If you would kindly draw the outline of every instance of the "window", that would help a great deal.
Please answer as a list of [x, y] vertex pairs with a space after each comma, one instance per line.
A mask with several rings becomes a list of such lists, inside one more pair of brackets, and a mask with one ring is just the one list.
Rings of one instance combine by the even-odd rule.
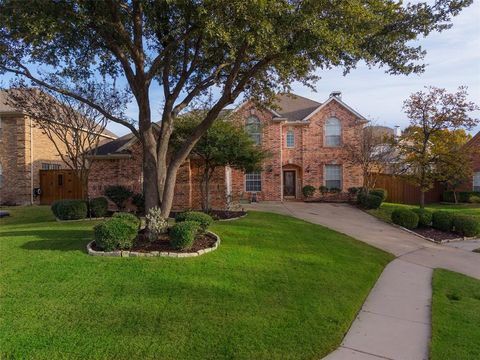
[[336, 188], [341, 189], [342, 187], [342, 166], [340, 165], [325, 165], [325, 186], [328, 188]]
[[473, 191], [479, 191], [480, 193], [480, 171], [474, 173], [473, 182]]
[[328, 146], [333, 147], [337, 147], [341, 145], [341, 126], [340, 121], [336, 118], [329, 118], [325, 123], [325, 145]]
[[0, 142], [2, 139], [2, 120], [0, 116]]
[[295, 142], [294, 131], [292, 130], [288, 130], [286, 136], [286, 144], [287, 148], [293, 148], [295, 146]]
[[253, 173], [249, 173], [245, 174], [246, 191], [249, 192], [260, 192], [261, 190], [261, 173], [259, 172], [251, 172]]
[[0, 164], [0, 188], [2, 187], [3, 183], [3, 171], [1, 163]]
[[60, 164], [43, 163], [42, 164], [42, 170], [60, 170], [61, 168]]
[[256, 145], [260, 145], [261, 141], [261, 129], [260, 120], [255, 116], [249, 116], [246, 122], [246, 130]]

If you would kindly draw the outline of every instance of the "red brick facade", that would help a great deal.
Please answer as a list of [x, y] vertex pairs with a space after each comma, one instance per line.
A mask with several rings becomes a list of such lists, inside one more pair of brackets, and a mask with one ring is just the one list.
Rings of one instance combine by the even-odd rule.
[[[262, 168], [261, 177], [261, 192], [246, 192], [245, 176], [241, 171], [224, 168], [218, 169], [212, 178], [211, 188], [211, 207], [224, 210], [230, 201], [251, 200], [254, 195], [258, 201], [271, 200], [302, 199], [302, 186], [311, 185], [318, 189], [321, 185], [325, 185], [325, 165], [339, 165], [341, 170], [341, 189], [344, 193], [350, 187], [363, 185], [363, 180], [360, 167], [349, 164], [345, 144], [360, 145], [361, 130], [365, 123], [364, 119], [338, 99], [332, 97], [302, 121], [293, 121], [279, 116], [274, 111], [260, 110], [248, 101], [237, 110], [240, 119], [244, 121], [250, 116], [256, 116], [261, 122], [261, 146], [269, 155]], [[90, 174], [89, 189], [89, 196], [101, 196], [105, 187], [112, 184], [119, 184], [127, 186], [136, 192], [140, 192], [142, 187], [141, 154], [140, 147], [137, 142], [131, 149], [130, 158], [110, 160], [94, 160]], [[178, 172], [173, 209], [198, 209], [201, 205], [199, 164], [193, 160], [188, 160]], [[338, 119], [341, 125], [340, 145], [336, 147], [325, 146], [324, 135], [325, 121], [333, 117]], [[284, 196], [283, 180], [285, 171], [295, 171], [295, 190], [293, 196]], [[287, 131], [294, 131], [294, 146], [289, 148], [286, 144]]]
[[[467, 183], [463, 185], [461, 190], [470, 191], [474, 190], [476, 191], [480, 191], [480, 131], [466, 144], [466, 150], [470, 155], [473, 173], [472, 177]], [[475, 183], [474, 182], [475, 177], [477, 179]]]

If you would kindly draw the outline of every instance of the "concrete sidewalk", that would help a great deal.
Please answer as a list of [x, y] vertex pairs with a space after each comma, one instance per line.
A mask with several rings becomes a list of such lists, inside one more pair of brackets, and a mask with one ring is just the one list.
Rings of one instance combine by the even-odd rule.
[[333, 229], [393, 254], [398, 257], [386, 267], [338, 349], [327, 356], [325, 360], [371, 360], [380, 359], [403, 360], [417, 360], [428, 359], [431, 330], [430, 308], [431, 304], [431, 282], [433, 269], [439, 267], [458, 272], [480, 279], [480, 255], [457, 248], [438, 245], [427, 241], [377, 219], [362, 211], [346, 204], [341, 204], [286, 202], [264, 202], [247, 206], [251, 210], [273, 212], [292, 216]]

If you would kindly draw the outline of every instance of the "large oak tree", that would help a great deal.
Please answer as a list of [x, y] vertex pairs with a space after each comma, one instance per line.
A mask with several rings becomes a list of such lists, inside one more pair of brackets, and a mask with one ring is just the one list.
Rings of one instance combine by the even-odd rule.
[[[0, 72], [10, 72], [29, 80], [32, 84], [65, 94], [92, 107], [110, 120], [128, 127], [143, 144], [144, 189], [147, 209], [160, 203], [163, 215], [167, 215], [171, 207], [177, 170], [199, 139], [211, 125], [225, 106], [232, 103], [242, 94], [268, 104], [276, 90], [286, 90], [294, 80], [311, 86], [316, 79], [314, 74], [317, 69], [342, 68], [347, 72], [362, 61], [371, 66], [384, 66], [390, 74], [405, 74], [422, 72], [424, 51], [412, 42], [419, 37], [448, 28], [452, 17], [471, 4], [472, 0], [437, 0], [434, 4], [420, 3], [410, 4], [389, 0], [359, 0], [341, 1], [319, 0], [149, 0], [0, 0]], [[169, 151], [169, 142], [175, 119], [180, 112], [212, 89], [217, 94], [211, 107], [195, 130], [179, 149], [173, 152]], [[104, 81], [124, 87], [138, 106], [138, 115], [133, 121], [122, 114], [104, 108], [102, 103], [82, 90]], [[153, 108], [151, 102], [153, 84], [159, 85], [163, 102], [161, 108]], [[159, 111], [161, 123], [160, 132], [153, 125]]]

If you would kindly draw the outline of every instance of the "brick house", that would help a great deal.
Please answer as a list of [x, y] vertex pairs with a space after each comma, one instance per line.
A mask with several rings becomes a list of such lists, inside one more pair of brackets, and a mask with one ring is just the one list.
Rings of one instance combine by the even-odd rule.
[[[39, 204], [39, 197], [34, 196], [34, 189], [40, 187], [40, 170], [50, 170], [61, 169], [66, 167], [52, 142], [35, 123], [35, 120], [27, 116], [20, 110], [14, 109], [6, 104], [5, 92], [0, 91], [0, 204], [22, 205]], [[104, 135], [105, 139], [114, 139], [115, 135], [105, 130]]]
[[[308, 184], [318, 188], [322, 185], [332, 188], [338, 188], [345, 193], [349, 187], [363, 185], [363, 179], [360, 167], [350, 164], [344, 144], [360, 145], [362, 129], [367, 122], [365, 118], [342, 101], [340, 93], [335, 92], [323, 103], [292, 94], [277, 95], [275, 109], [259, 109], [252, 101], [247, 101], [234, 110], [256, 143], [271, 155], [263, 164], [261, 172], [245, 174], [235, 169], [225, 168], [218, 169], [211, 184], [212, 208], [224, 208], [232, 201], [276, 201], [302, 199], [302, 187]], [[140, 143], [130, 134], [99, 147], [91, 168], [89, 182], [89, 196], [101, 196], [106, 186], [113, 184], [120, 184], [128, 187], [137, 192], [142, 192], [142, 159]], [[190, 158], [179, 169], [175, 192], [173, 209], [199, 208], [201, 203], [199, 193], [200, 175], [197, 160]]]
[[467, 191], [476, 191], [480, 192], [480, 131], [466, 144], [465, 149], [470, 155], [472, 165], [473, 175], [470, 181], [462, 186], [462, 190]]

